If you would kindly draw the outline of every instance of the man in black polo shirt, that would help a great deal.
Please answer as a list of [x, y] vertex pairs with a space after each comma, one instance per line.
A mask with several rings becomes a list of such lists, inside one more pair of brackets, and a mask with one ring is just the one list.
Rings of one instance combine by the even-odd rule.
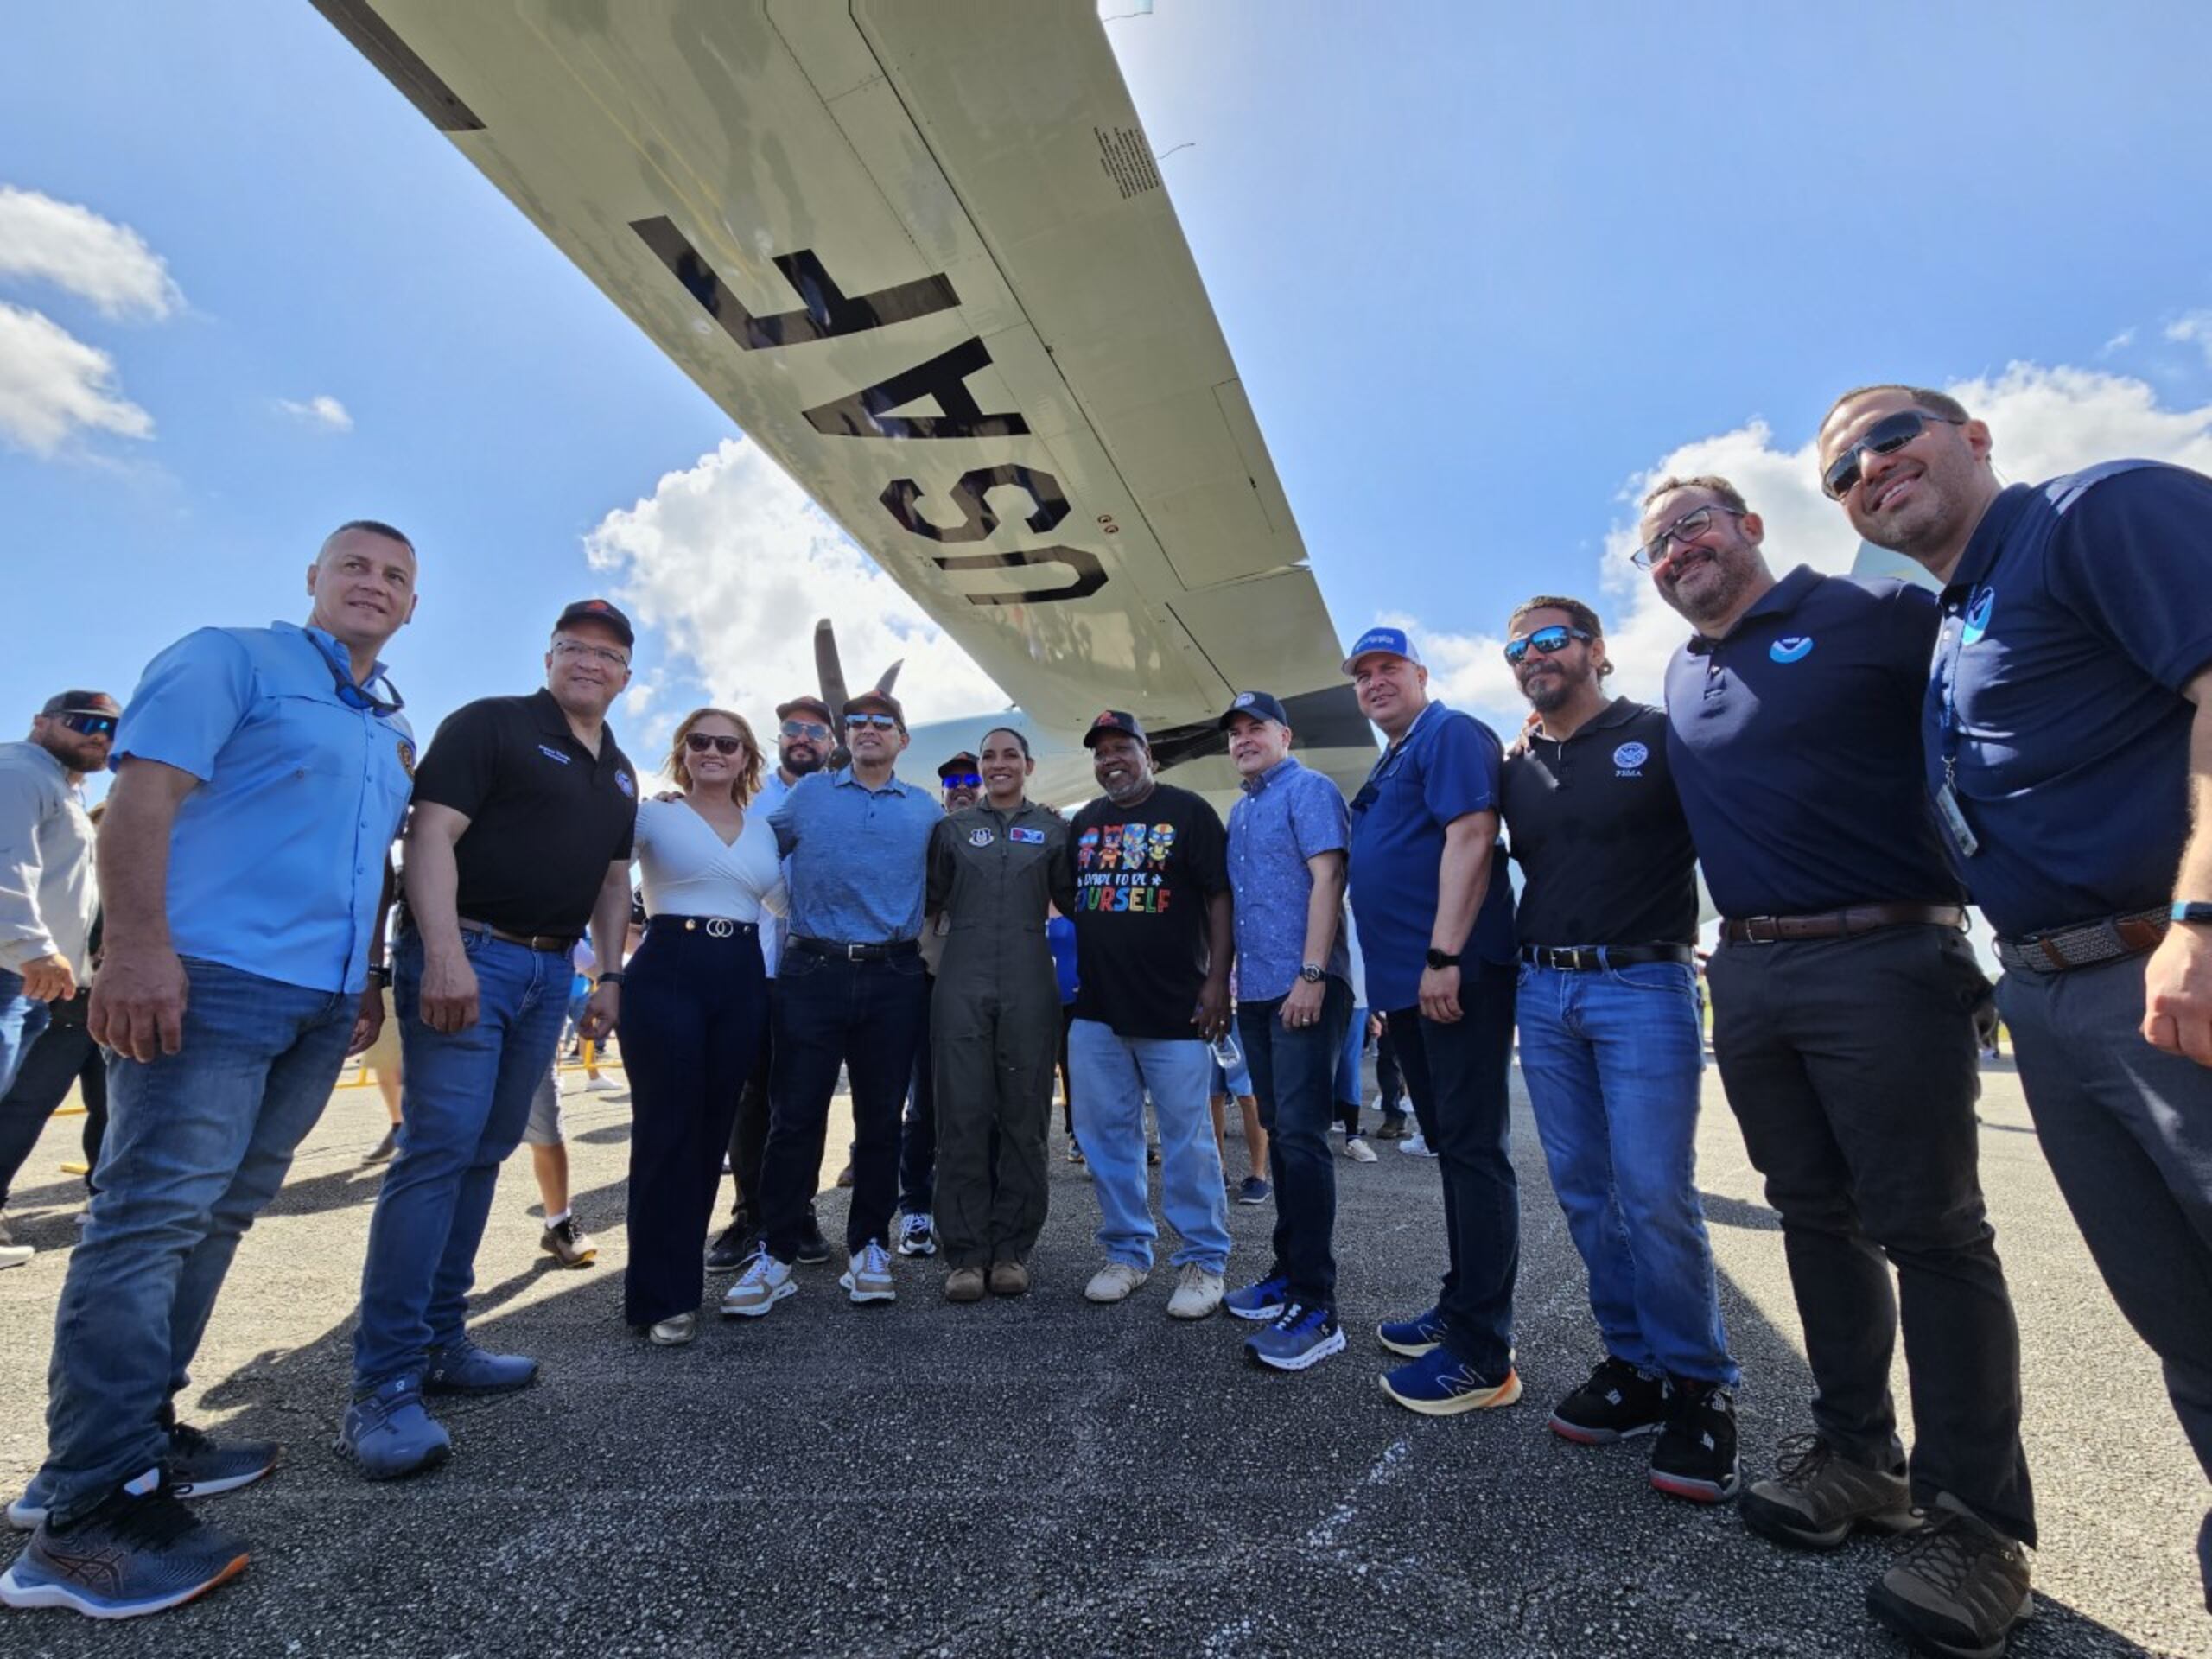
[[[638, 796], [636, 774], [603, 716], [627, 682], [633, 633], [625, 616], [604, 600], [574, 603], [561, 614], [546, 658], [547, 686], [526, 697], [490, 697], [466, 705], [444, 721], [416, 769], [404, 869], [407, 910], [396, 951], [395, 1009], [403, 1022], [404, 1093], [399, 1152], [383, 1180], [372, 1223], [354, 1351], [353, 1397], [338, 1444], [373, 1479], [435, 1466], [450, 1452], [449, 1436], [423, 1408], [423, 1393], [493, 1394], [528, 1385], [537, 1362], [477, 1349], [465, 1331], [466, 1299], [500, 1166], [520, 1141], [533, 1092], [551, 1065], [567, 1009], [573, 946], [588, 922], [598, 961], [619, 964], [632, 906], [628, 872]], [[601, 1039], [615, 1021], [621, 973], [603, 971], [579, 1028], [587, 1039]]]
[[1589, 1274], [1591, 1302], [1606, 1356], [1586, 1383], [1554, 1409], [1550, 1427], [1566, 1439], [1589, 1446], [1657, 1433], [1649, 1478], [1657, 1491], [1704, 1503], [1723, 1502], [1738, 1490], [1737, 1434], [1731, 1395], [1739, 1371], [1727, 1348], [1695, 1175], [1694, 1141], [1704, 1053], [1694, 954], [1698, 909], [1693, 847], [1668, 761], [1664, 711], [1604, 692], [1611, 665], [1596, 613], [1573, 598], [1535, 597], [1510, 619], [1505, 656], [1541, 721], [1503, 769], [1503, 815], [1525, 880], [1516, 918], [1522, 959], [1516, 1004], [1522, 1067], [1554, 1188]]
[[[1780, 1220], [1813, 1378], [1815, 1433], [1788, 1444], [1777, 1477], [1753, 1484], [1741, 1505], [1748, 1525], [1780, 1541], [1817, 1549], [1839, 1546], [1855, 1526], [1904, 1532], [1926, 1511], [1942, 1550], [1962, 1555], [1958, 1572], [1918, 1548], [1904, 1553], [1869, 1595], [1885, 1621], [1923, 1632], [1967, 1627], [1997, 1643], [2027, 1599], [2026, 1546], [2036, 1539], [2031, 1489], [2018, 1433], [2021, 1406], [2017, 1325], [1979, 1185], [1973, 1008], [1987, 988], [1964, 933], [1961, 888], [1946, 866], [1920, 774], [1918, 713], [1938, 620], [1932, 594], [1895, 582], [1856, 582], [1800, 568], [1776, 582], [1761, 553], [1764, 525], [1726, 479], [1664, 480], [1645, 499], [1638, 552], [1662, 597], [1697, 629], [1668, 667], [1669, 754], [1707, 884], [1725, 921], [1710, 966], [1716, 1052], [1729, 1102]], [[1908, 1466], [1887, 1385], [1901, 1306], [1917, 1439]]]
[[[1886, 385], [1848, 391], [1833, 405], [1820, 437], [1824, 484], [1865, 538], [1915, 558], [1943, 582], [1943, 625], [1923, 715], [1925, 775], [1955, 864], [1993, 927], [2006, 971], [1997, 991], [2044, 1154], [2116, 1300], [2164, 1363], [2171, 1400], [2208, 1475], [2212, 1475], [2212, 479], [2183, 468], [2119, 461], [2041, 484], [2000, 486], [1992, 469], [1990, 429], [1952, 398], [1931, 389]], [[2200, 1566], [2212, 1606], [2212, 1514], [2199, 1532]]]

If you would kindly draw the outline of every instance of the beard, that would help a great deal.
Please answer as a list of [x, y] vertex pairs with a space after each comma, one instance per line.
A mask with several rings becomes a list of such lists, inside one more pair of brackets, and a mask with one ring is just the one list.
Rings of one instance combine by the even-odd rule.
[[1557, 673], [1524, 684], [1522, 689], [1531, 706], [1540, 713], [1548, 714], [1560, 709], [1574, 696], [1578, 690], [1593, 677], [1589, 670], [1579, 675], [1562, 670]]
[[794, 777], [803, 777], [823, 769], [827, 760], [827, 756], [817, 750], [811, 753], [797, 753], [787, 747], [779, 755], [780, 765]]

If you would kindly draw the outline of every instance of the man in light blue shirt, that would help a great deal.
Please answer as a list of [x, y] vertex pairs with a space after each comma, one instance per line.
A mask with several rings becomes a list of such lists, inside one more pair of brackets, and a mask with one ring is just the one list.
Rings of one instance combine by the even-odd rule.
[[174, 1407], [239, 1238], [281, 1184], [297, 1144], [321, 1116], [346, 1054], [371, 1042], [383, 1015], [368, 963], [381, 912], [387, 855], [408, 804], [414, 740], [377, 652], [414, 613], [416, 558], [408, 539], [388, 525], [357, 520], [332, 533], [308, 572], [308, 624], [199, 630], [160, 654], [149, 667], [115, 736], [118, 773], [97, 850], [105, 914], [103, 960], [88, 1016], [94, 1038], [116, 1051], [101, 1183], [60, 1301], [50, 1374], [48, 1459], [11, 1515], [39, 1530], [0, 1582], [0, 1600], [12, 1606], [61, 1606], [100, 1618], [129, 1617], [177, 1605], [238, 1574], [249, 1560], [245, 1541], [198, 1519], [178, 1502], [248, 1484], [275, 1465], [274, 1443], [219, 1445], [175, 1417]]

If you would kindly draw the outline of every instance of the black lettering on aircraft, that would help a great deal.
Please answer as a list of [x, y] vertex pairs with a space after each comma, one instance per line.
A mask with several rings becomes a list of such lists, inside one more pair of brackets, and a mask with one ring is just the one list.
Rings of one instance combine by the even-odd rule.
[[1019, 487], [1028, 494], [1037, 508], [1025, 520], [1030, 531], [1041, 534], [1052, 531], [1071, 510], [1054, 476], [1017, 465], [1003, 464], [966, 472], [947, 493], [964, 518], [961, 524], [941, 528], [919, 514], [916, 506], [924, 492], [913, 479], [896, 479], [886, 486], [880, 499], [893, 519], [908, 531], [944, 543], [981, 542], [995, 533], [1001, 522], [988, 504], [988, 492], [1000, 487]]
[[1035, 603], [1080, 599], [1097, 591], [1109, 579], [1097, 556], [1080, 549], [1058, 545], [1032, 550], [958, 556], [933, 556], [932, 563], [949, 572], [1052, 564], [1064, 565], [1077, 574], [1075, 581], [1062, 587], [1029, 590], [1014, 589], [965, 594], [969, 603], [981, 606]]
[[[918, 439], [977, 439], [1024, 435], [1030, 430], [1020, 413], [985, 414], [965, 385], [965, 378], [989, 365], [992, 359], [982, 340], [972, 337], [925, 361], [849, 394], [803, 411], [811, 426], [826, 435]], [[888, 411], [925, 397], [934, 397], [941, 412], [936, 416], [898, 416]]]
[[802, 310], [756, 317], [727, 289], [711, 266], [668, 218], [659, 217], [635, 221], [631, 227], [732, 339], [745, 351], [800, 344], [865, 332], [930, 314], [956, 309], [960, 301], [948, 278], [938, 274], [858, 296], [847, 296], [811, 249], [775, 257], [772, 261], [804, 303]]

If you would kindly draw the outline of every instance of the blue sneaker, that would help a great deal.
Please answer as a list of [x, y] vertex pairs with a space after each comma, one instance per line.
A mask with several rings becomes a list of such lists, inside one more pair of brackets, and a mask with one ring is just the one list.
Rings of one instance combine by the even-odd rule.
[[1244, 1179], [1238, 1191], [1236, 1202], [1244, 1205], [1256, 1205], [1268, 1202], [1272, 1191], [1269, 1182], [1254, 1174]]
[[[234, 1491], [260, 1479], [275, 1468], [282, 1450], [275, 1441], [252, 1440], [222, 1444], [189, 1423], [174, 1422], [168, 1427], [169, 1448], [162, 1465], [173, 1497], [181, 1499], [212, 1497]], [[41, 1471], [28, 1485], [22, 1496], [8, 1505], [5, 1516], [10, 1526], [22, 1531], [33, 1531], [46, 1519], [51, 1497]]]
[[1378, 1339], [1386, 1350], [1407, 1357], [1418, 1359], [1440, 1345], [1445, 1335], [1445, 1327], [1439, 1309], [1433, 1306], [1409, 1319], [1381, 1323], [1376, 1328]]
[[465, 1335], [457, 1344], [431, 1351], [422, 1388], [429, 1394], [488, 1395], [515, 1391], [530, 1385], [536, 1378], [539, 1364], [535, 1359], [522, 1356], [494, 1354], [481, 1349]]
[[1378, 1378], [1382, 1389], [1394, 1401], [1409, 1409], [1426, 1415], [1450, 1415], [1478, 1409], [1510, 1405], [1521, 1398], [1522, 1386], [1516, 1372], [1510, 1366], [1501, 1381], [1487, 1378], [1440, 1345], [1422, 1357]]
[[66, 1529], [42, 1523], [20, 1556], [0, 1578], [0, 1602], [15, 1608], [66, 1608], [94, 1618], [114, 1619], [156, 1612], [189, 1602], [245, 1571], [250, 1556], [245, 1541], [195, 1518], [163, 1481], [158, 1470], [148, 1470]]
[[413, 1376], [401, 1376], [378, 1386], [372, 1394], [350, 1404], [334, 1446], [340, 1454], [358, 1461], [365, 1476], [372, 1479], [394, 1478], [436, 1468], [449, 1458], [452, 1445], [448, 1433], [424, 1409], [421, 1385]]
[[1231, 1292], [1223, 1300], [1225, 1309], [1236, 1318], [1256, 1322], [1270, 1322], [1279, 1318], [1285, 1310], [1288, 1285], [1287, 1277], [1276, 1272], [1256, 1282]]
[[1346, 1338], [1332, 1311], [1291, 1304], [1276, 1321], [1244, 1340], [1245, 1351], [1257, 1363], [1278, 1370], [1301, 1371], [1345, 1349]]

